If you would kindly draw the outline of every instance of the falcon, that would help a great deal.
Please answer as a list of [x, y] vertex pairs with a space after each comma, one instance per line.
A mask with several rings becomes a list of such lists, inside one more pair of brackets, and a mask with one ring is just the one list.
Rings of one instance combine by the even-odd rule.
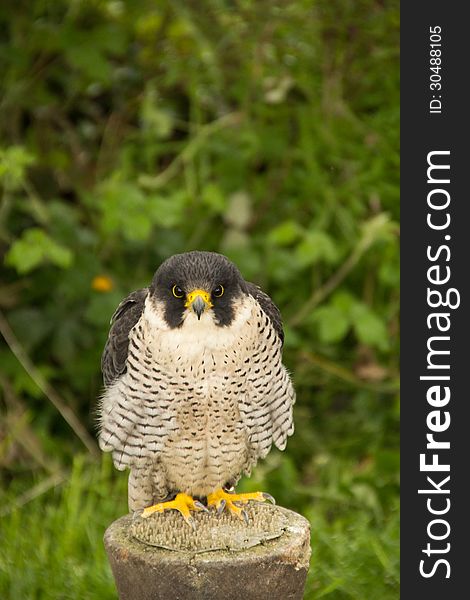
[[119, 471], [129, 467], [128, 500], [130, 511], [142, 510], [142, 517], [169, 509], [177, 509], [190, 524], [191, 512], [215, 507], [220, 513], [226, 509], [242, 518], [247, 516], [240, 506], [251, 500], [261, 501], [273, 498], [262, 492], [236, 494], [233, 489], [243, 473], [249, 475], [258, 459], [266, 457], [273, 444], [282, 450], [286, 447], [287, 437], [293, 433], [292, 407], [295, 401], [295, 392], [288, 373], [282, 362], [283, 330], [280, 312], [268, 295], [257, 286], [244, 280], [236, 266], [223, 255], [210, 252], [194, 251], [173, 256], [161, 264], [148, 287], [133, 292], [120, 303], [111, 320], [111, 327], [102, 358], [102, 369], [105, 387], [101, 402], [99, 444], [103, 451], [112, 453], [114, 465]]

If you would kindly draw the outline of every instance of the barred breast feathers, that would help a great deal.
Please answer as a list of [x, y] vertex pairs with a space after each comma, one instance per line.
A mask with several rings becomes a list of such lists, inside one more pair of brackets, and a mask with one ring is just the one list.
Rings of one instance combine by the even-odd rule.
[[[231, 326], [218, 326], [209, 312], [202, 315], [200, 322], [193, 313], [188, 313], [181, 328], [169, 328], [160, 309], [153, 299], [147, 296], [141, 317], [130, 332], [126, 371], [107, 388], [102, 400], [100, 446], [102, 450], [112, 452], [115, 465], [119, 469], [157, 459], [167, 441], [178, 428], [177, 406], [192, 383], [207, 386], [216, 381], [237, 397], [240, 417], [246, 429], [249, 459], [244, 470], [248, 472], [258, 459], [267, 455], [273, 443], [284, 450], [288, 436], [293, 432], [292, 410], [295, 394], [288, 374], [282, 363], [282, 340], [277, 329], [255, 298], [248, 295], [239, 299]], [[186, 375], [182, 379], [181, 368]]]
[[[231, 354], [240, 355], [242, 342], [246, 342], [247, 323], [252, 310], [251, 299], [245, 297], [237, 308], [237, 315], [230, 327], [220, 327], [215, 324], [210, 314], [204, 314], [199, 322], [193, 314], [188, 314], [182, 328], [170, 329], [163, 318], [162, 310], [147, 296], [141, 318], [130, 332], [128, 353], [125, 373], [114, 381], [106, 390], [102, 400], [100, 446], [103, 451], [112, 451], [115, 464], [119, 470], [147, 459], [154, 459], [162, 450], [168, 436], [178, 428], [176, 400], [185, 394], [190, 382], [207, 386], [204, 362], [213, 366], [213, 377], [224, 368], [224, 355], [228, 349]], [[201, 345], [201, 328], [205, 330]], [[182, 382], [182, 373], [186, 374], [186, 380]], [[231, 363], [236, 361], [231, 357]]]

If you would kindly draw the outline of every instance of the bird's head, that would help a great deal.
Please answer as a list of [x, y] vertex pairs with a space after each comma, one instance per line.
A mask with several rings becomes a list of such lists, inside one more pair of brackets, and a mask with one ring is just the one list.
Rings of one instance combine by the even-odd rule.
[[163, 309], [163, 317], [170, 328], [180, 327], [189, 316], [198, 320], [210, 318], [216, 325], [223, 326], [230, 325], [234, 317], [234, 304], [245, 292], [245, 282], [236, 266], [223, 255], [211, 252], [194, 251], [186, 253], [174, 255], [163, 263], [156, 272], [150, 287], [150, 295]]

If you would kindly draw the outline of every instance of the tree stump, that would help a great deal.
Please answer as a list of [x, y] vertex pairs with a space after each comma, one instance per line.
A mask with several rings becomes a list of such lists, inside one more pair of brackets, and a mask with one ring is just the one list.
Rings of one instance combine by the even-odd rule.
[[176, 511], [157, 513], [143, 520], [140, 516], [127, 515], [113, 522], [105, 533], [104, 542], [116, 583], [120, 600], [264, 600], [302, 600], [310, 554], [310, 530], [308, 521], [298, 514], [284, 508], [260, 503], [249, 503], [246, 508], [249, 519], [248, 524], [229, 513], [218, 516], [214, 510], [209, 513], [194, 513], [194, 528], [190, 527]]

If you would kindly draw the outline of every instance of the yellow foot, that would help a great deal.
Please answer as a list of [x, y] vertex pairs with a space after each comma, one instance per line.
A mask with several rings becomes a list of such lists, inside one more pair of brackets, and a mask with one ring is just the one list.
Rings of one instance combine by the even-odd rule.
[[245, 520], [248, 524], [248, 516], [245, 510], [236, 505], [235, 502], [245, 504], [251, 500], [262, 502], [268, 500], [274, 504], [275, 502], [273, 497], [267, 493], [259, 492], [237, 494], [225, 492], [222, 488], [208, 495], [207, 500], [208, 507], [215, 506], [220, 515], [226, 506], [230, 512]]
[[200, 502], [194, 499], [190, 496], [184, 493], [178, 493], [174, 500], [155, 504], [155, 505], [145, 508], [140, 517], [146, 518], [155, 512], [161, 512], [172, 509], [180, 512], [187, 523], [194, 528], [194, 522], [190, 514], [190, 511], [198, 511], [203, 510], [207, 511], [207, 508]]

